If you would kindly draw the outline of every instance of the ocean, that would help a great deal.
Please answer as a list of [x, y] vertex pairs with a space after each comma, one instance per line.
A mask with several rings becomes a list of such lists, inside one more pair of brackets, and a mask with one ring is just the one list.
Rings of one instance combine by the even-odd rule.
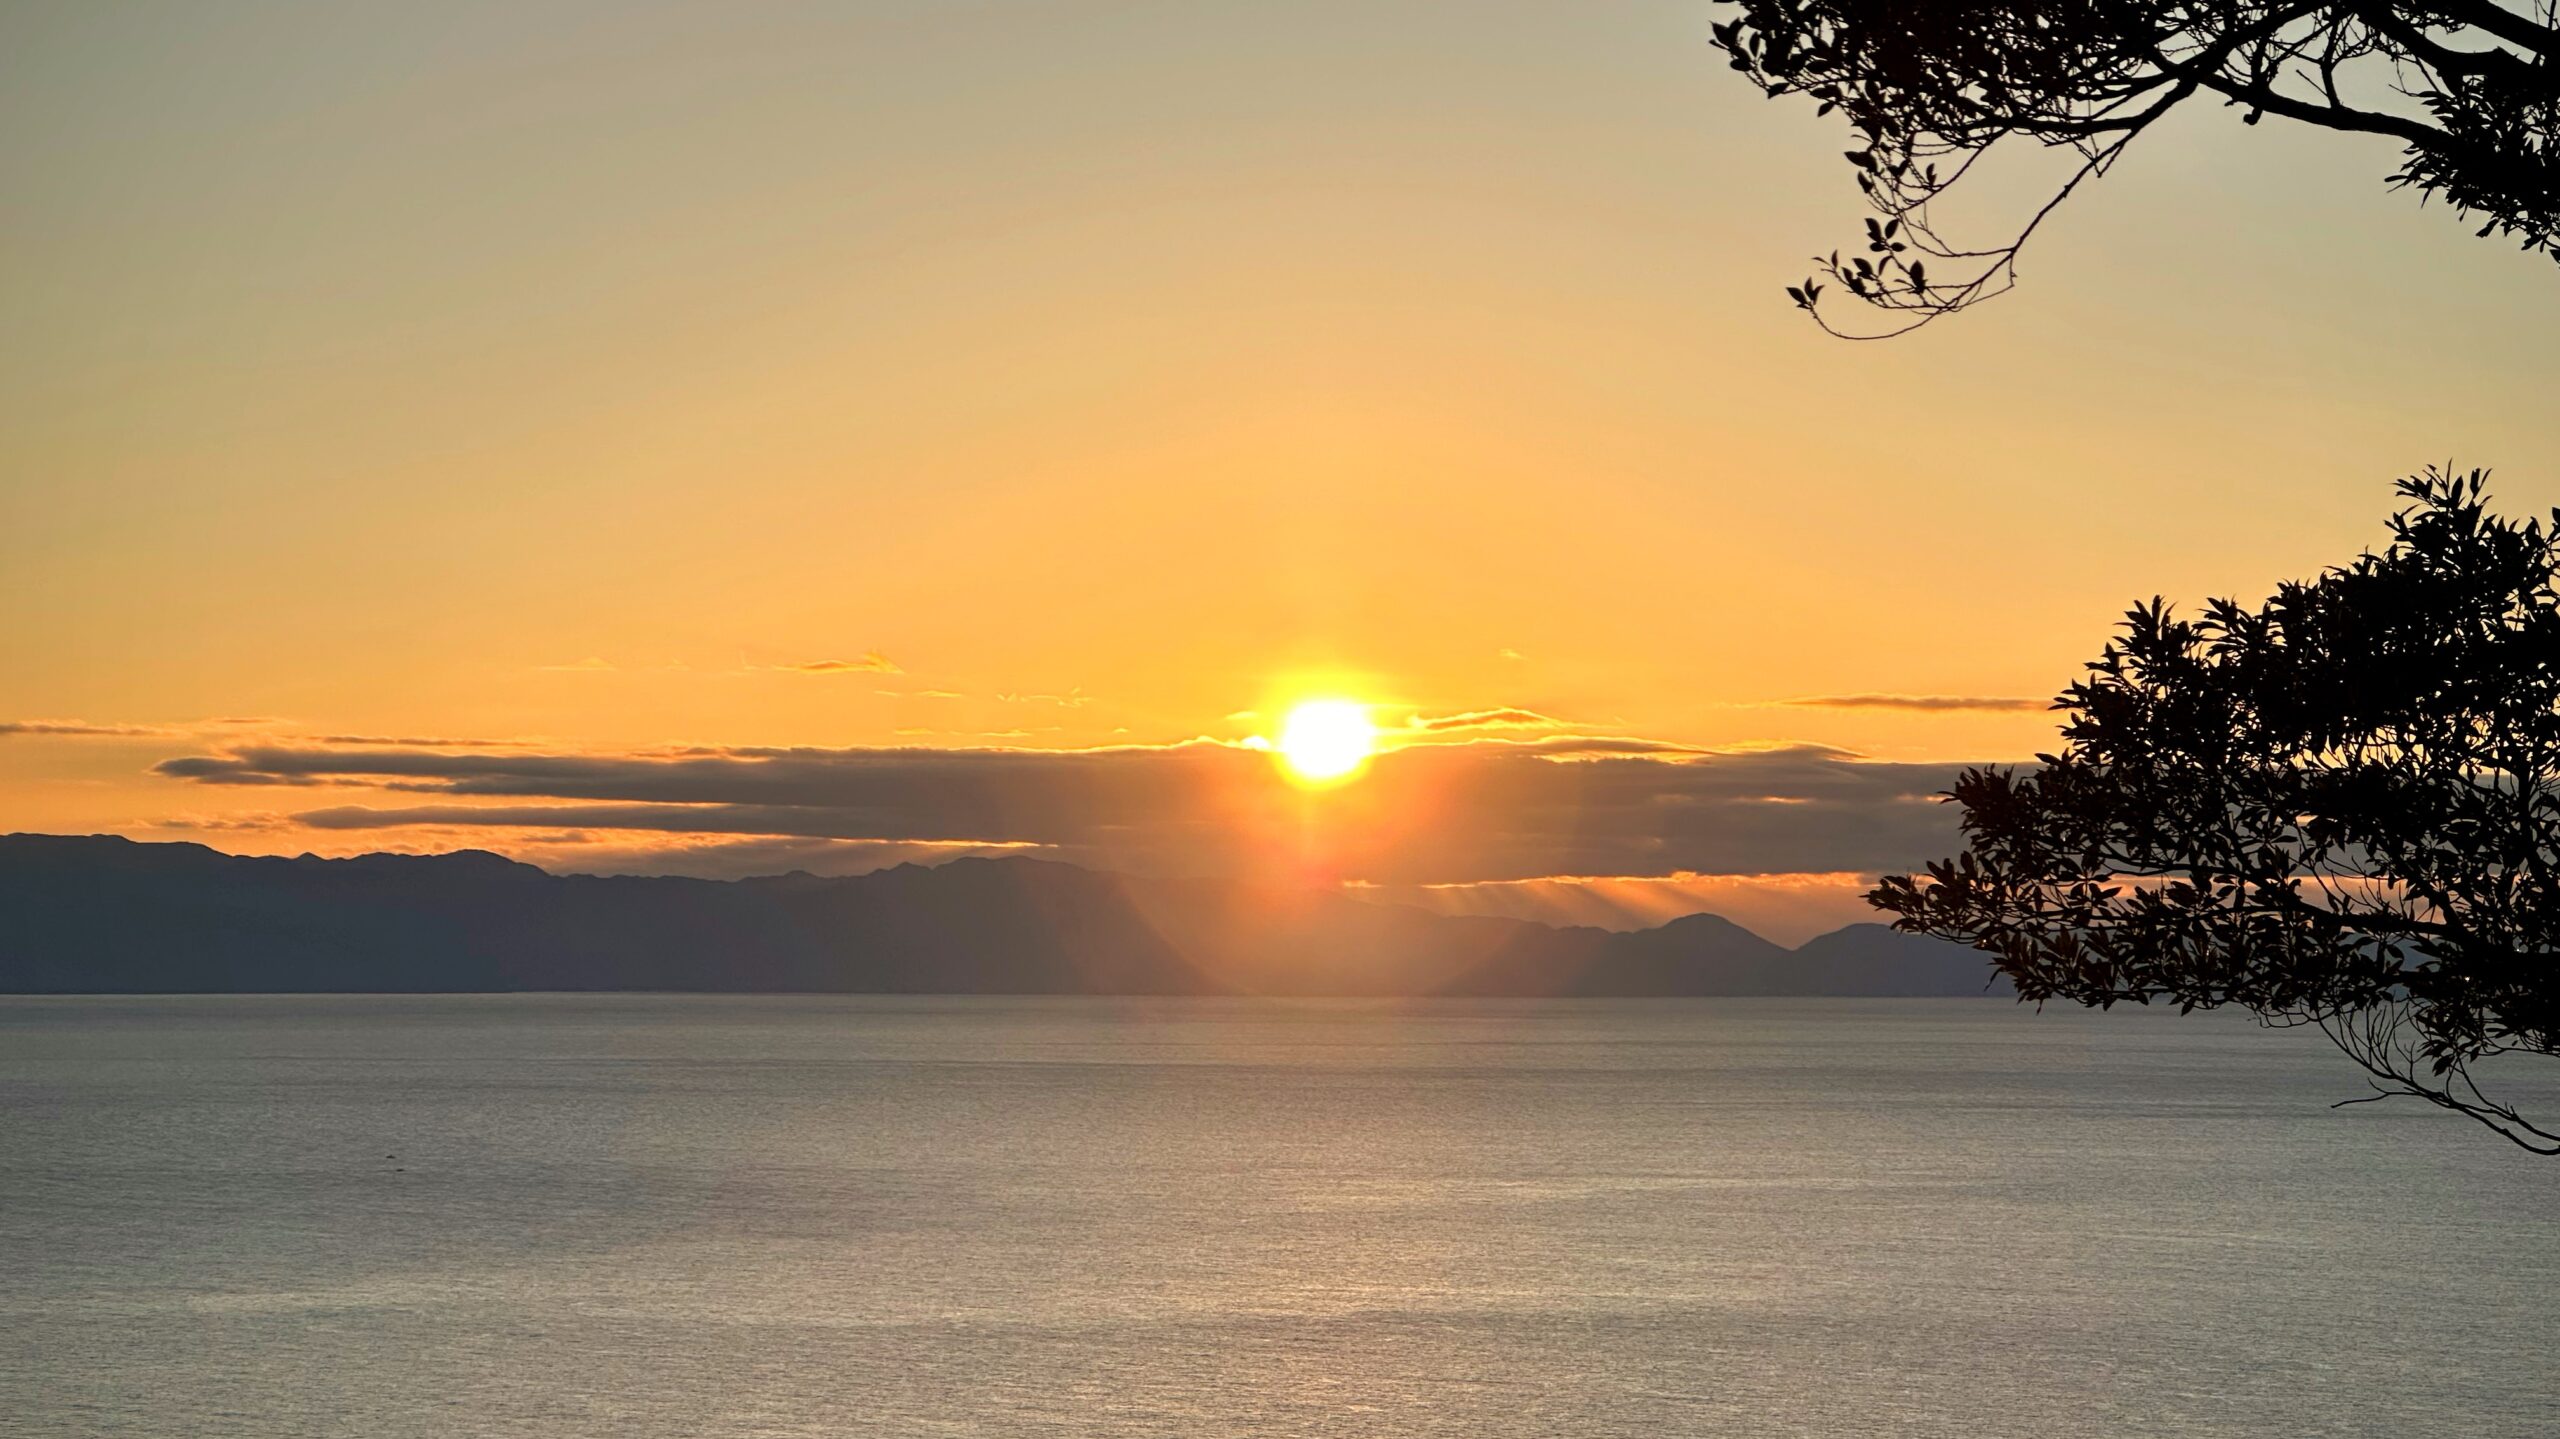
[[0, 999], [0, 1433], [55, 1436], [1519, 1436], [2545, 1436], [2560, 1431], [2560, 1167], [2411, 1101], [2330, 1109], [2363, 1085], [2316, 1035], [2264, 1032], [2232, 1016], [2030, 1011], [2000, 1000], [1454, 1002], [537, 995]]

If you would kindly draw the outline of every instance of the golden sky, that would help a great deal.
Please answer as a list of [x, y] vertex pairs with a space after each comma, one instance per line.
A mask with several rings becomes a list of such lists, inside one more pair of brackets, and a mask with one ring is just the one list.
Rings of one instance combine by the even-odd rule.
[[[1324, 872], [1444, 904], [1602, 916], [1716, 904], [1779, 929], [1853, 916], [1857, 878], [1931, 838], [1900, 827], [1947, 763], [2026, 758], [2053, 736], [2041, 709], [2134, 599], [2252, 593], [2378, 542], [2392, 477], [2435, 461], [2494, 466], [2511, 509], [2560, 500], [2560, 277], [2383, 187], [2391, 149], [2202, 111], [2147, 141], [2040, 239], [2017, 295], [1902, 342], [1850, 346], [1803, 325], [1779, 291], [1857, 225], [1838, 122], [1761, 100], [1707, 45], [1705, 4], [932, 4], [12, 4], [0, 17], [0, 722], [0, 829], [119, 833], [247, 850], [496, 847], [563, 867], [856, 868], [968, 840], [1131, 864], [1273, 853], [1272, 825], [1325, 829]], [[1313, 692], [1373, 701], [1392, 739], [1436, 738], [1318, 801], [1280, 785], [1242, 741]], [[474, 806], [767, 805], [722, 829], [640, 812], [480, 823]], [[419, 753], [595, 764], [575, 782], [412, 771]], [[907, 770], [934, 778], [848, 799], [881, 832], [772, 789]], [[727, 763], [690, 799], [659, 799], [672, 764]], [[1573, 817], [1490, 846], [1512, 804]], [[1736, 803], [1826, 816], [1762, 833]], [[1536, 868], [1580, 882], [1523, 899]]]

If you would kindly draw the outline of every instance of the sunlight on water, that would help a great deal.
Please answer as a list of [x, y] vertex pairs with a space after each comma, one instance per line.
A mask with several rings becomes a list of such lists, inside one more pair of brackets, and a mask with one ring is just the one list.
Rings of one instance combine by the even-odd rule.
[[2429, 1111], [2322, 1107], [2357, 1087], [2317, 1043], [2204, 1017], [2044, 1015], [1976, 1001], [1384, 1004], [1229, 1001], [249, 997], [0, 1001], [0, 1410], [31, 1433], [88, 1435], [2060, 1435], [2545, 1435], [2560, 1337], [2553, 1169]]

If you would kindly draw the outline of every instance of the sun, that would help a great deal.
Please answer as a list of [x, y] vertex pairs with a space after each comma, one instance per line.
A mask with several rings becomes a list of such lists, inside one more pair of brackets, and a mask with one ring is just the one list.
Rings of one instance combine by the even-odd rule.
[[1368, 707], [1352, 700], [1317, 699], [1301, 702], [1288, 711], [1275, 746], [1291, 777], [1305, 784], [1324, 784], [1346, 779], [1362, 767], [1374, 752], [1378, 731], [1369, 716]]

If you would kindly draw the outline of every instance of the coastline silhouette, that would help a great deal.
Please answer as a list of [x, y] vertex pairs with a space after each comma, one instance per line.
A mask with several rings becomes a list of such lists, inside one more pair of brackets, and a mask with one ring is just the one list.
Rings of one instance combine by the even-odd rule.
[[13, 918], [0, 947], [0, 992], [347, 992], [596, 991], [1563, 996], [1786, 995], [1928, 996], [2009, 993], [1974, 950], [1862, 923], [1786, 949], [1716, 915], [1695, 915], [1634, 933], [1435, 913], [1314, 891], [1224, 881], [1138, 878], [1029, 858], [969, 859], [829, 879], [805, 874], [731, 881], [665, 877], [559, 876], [484, 852], [342, 859], [238, 857], [194, 845], [22, 834], [0, 837], [0, 904]]

